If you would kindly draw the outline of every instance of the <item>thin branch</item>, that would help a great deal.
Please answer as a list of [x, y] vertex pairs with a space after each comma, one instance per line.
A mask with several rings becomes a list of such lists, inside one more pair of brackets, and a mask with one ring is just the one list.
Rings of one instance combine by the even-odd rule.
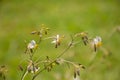
[[64, 62], [74, 65], [76, 64], [70, 61], [64, 60]]
[[73, 37], [71, 35], [71, 41], [67, 48], [59, 55], [56, 57], [59, 58], [64, 55], [65, 52], [69, 50], [69, 48], [73, 45], [73, 41], [74, 41]]
[[[74, 40], [72, 36], [71, 37], [71, 41], [68, 47], [61, 53], [60, 52], [60, 56], [59, 54], [55, 60], [53, 60], [50, 64], [46, 65], [49, 66], [55, 62], [57, 62], [55, 61], [66, 53], [64, 52], [67, 52], [70, 48], [72, 45]], [[46, 67], [45, 67], [38, 72], [38, 73], [33, 76], [32, 80], [36, 80], [35, 79], [40, 73], [46, 69]]]
[[24, 80], [25, 76], [28, 74], [27, 67], [26, 70], [25, 70], [23, 75], [22, 76], [21, 80]]

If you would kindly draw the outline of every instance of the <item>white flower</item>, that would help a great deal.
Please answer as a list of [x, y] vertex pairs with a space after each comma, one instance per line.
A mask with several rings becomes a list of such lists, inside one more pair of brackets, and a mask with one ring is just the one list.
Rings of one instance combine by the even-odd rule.
[[100, 38], [102, 37], [97, 36], [97, 37], [93, 39], [93, 43], [98, 47], [101, 46], [102, 39]]
[[60, 38], [60, 37], [61, 36], [57, 35], [53, 38], [55, 39], [50, 43], [54, 43], [55, 44], [59, 42]]
[[94, 51], [96, 51], [98, 47], [100, 47], [102, 45], [102, 41], [101, 37], [97, 36], [96, 39], [95, 37], [91, 43], [93, 49], [94, 47]]
[[30, 40], [32, 41], [28, 44], [27, 48], [30, 49], [34, 49], [36, 46], [36, 42], [34, 40]]
[[55, 48], [58, 48], [56, 47], [60, 45], [60, 35], [56, 35], [54, 38], [54, 39], [51, 43], [55, 44]]

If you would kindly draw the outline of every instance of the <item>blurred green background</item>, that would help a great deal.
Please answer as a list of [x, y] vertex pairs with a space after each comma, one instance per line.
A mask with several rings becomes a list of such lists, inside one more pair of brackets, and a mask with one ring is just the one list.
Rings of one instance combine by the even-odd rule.
[[[120, 53], [119, 55], [120, 49], [120, 33], [116, 32], [110, 37], [109, 37], [120, 23], [120, 0], [0, 0], [0, 65], [6, 65], [8, 69], [8, 71], [6, 75], [7, 79], [8, 80], [20, 80], [20, 78], [23, 72], [22, 72], [18, 69], [18, 65], [22, 62], [27, 58], [25, 54], [24, 53], [25, 47], [24, 40], [30, 41], [33, 37], [28, 34], [33, 30], [39, 29], [41, 24], [45, 24], [46, 26], [50, 28], [50, 30], [49, 34], [51, 35], [58, 34], [65, 35], [65, 40], [67, 40], [62, 43], [66, 43], [69, 38], [69, 34], [73, 34], [79, 32], [85, 31], [88, 32], [91, 37], [96, 37], [94, 36], [99, 35], [102, 37], [103, 41], [103, 47], [104, 47], [109, 50], [112, 54], [111, 55], [106, 57], [105, 59], [101, 60], [101, 58], [104, 52], [100, 50], [99, 50], [93, 63], [92, 69], [89, 69], [88, 65], [90, 61], [89, 61], [93, 53], [92, 53], [90, 49], [82, 44], [71, 49], [67, 52], [64, 56], [65, 59], [77, 62], [79, 62], [86, 66], [87, 70], [81, 70], [81, 74], [80, 79], [83, 80], [119, 80], [120, 78]], [[67, 65], [63, 65], [61, 66], [57, 66], [50, 72], [49, 73], [45, 71], [39, 75], [36, 79], [37, 80], [73, 80], [73, 72], [72, 68], [68, 69], [70, 68], [64, 67]], [[53, 58], [59, 54], [60, 51], [64, 49], [66, 44], [62, 45], [61, 47], [56, 50], [53, 45], [50, 44], [50, 41], [46, 42], [48, 43], [43, 42], [40, 47], [39, 51], [37, 51], [37, 55], [35, 57], [40, 56], [43, 60], [47, 55]], [[25, 80], [30, 80], [30, 75], [28, 75]]]

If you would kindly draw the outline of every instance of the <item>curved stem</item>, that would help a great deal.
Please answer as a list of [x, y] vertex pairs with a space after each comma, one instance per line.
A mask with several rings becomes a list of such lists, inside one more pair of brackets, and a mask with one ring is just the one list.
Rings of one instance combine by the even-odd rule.
[[55, 37], [53, 35], [52, 37], [48, 37], [43, 39], [44, 40], [50, 39]]
[[25, 77], [28, 73], [29, 72], [25, 70], [25, 71], [21, 79], [22, 80], [24, 80]]
[[67, 48], [59, 55], [56, 57], [59, 58], [64, 55], [65, 52], [69, 50], [69, 48], [73, 45], [73, 41], [74, 41], [73, 37], [71, 35], [71, 41]]
[[74, 63], [70, 61], [64, 60], [64, 62], [74, 65], [76, 65]]

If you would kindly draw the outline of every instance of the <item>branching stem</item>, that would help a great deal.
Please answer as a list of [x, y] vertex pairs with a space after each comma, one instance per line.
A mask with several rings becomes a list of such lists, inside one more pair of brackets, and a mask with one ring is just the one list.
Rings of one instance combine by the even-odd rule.
[[[46, 65], [49, 66], [54, 63], [55, 63], [58, 58], [62, 57], [65, 53], [66, 52], [70, 49], [72, 45], [74, 40], [72, 36], [71, 37], [71, 41], [68, 47], [61, 53], [60, 52], [60, 56], [59, 54], [55, 60], [53, 60], [50, 64]], [[42, 72], [47, 68], [45, 67], [42, 69], [37, 73], [33, 76], [32, 80], [36, 80], [34, 79]]]

